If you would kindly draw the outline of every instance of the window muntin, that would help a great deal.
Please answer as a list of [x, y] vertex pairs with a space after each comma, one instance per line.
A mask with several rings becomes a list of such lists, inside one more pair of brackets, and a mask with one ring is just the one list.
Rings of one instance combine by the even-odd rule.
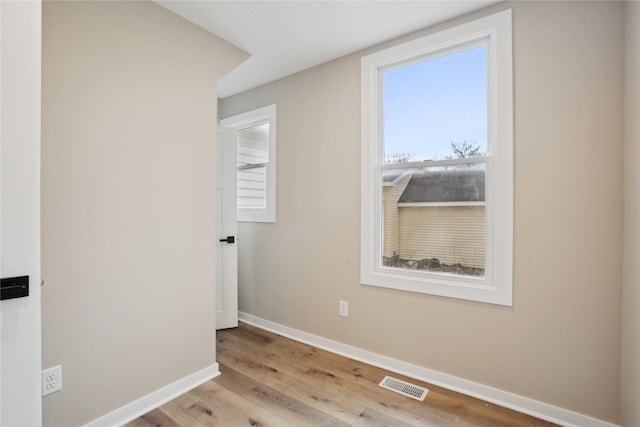
[[[361, 280], [364, 284], [506, 305], [512, 304], [513, 192], [511, 12], [505, 11], [369, 55], [362, 58], [362, 123]], [[402, 74], [417, 68], [460, 59], [474, 55], [481, 59], [474, 76], [485, 83], [476, 86], [486, 94], [486, 102], [479, 96], [474, 114], [478, 136], [456, 141], [462, 155], [446, 152], [441, 137], [440, 150], [413, 153], [393, 139], [394, 120], [403, 119], [402, 115], [386, 110], [385, 97], [394, 96], [384, 87], [396, 77], [403, 84]], [[404, 219], [388, 217], [389, 204], [385, 205], [390, 182], [397, 180], [397, 184], [429, 171], [462, 171], [466, 168], [482, 170], [484, 185], [484, 200], [470, 200], [469, 195], [440, 200], [433, 199], [401, 201], [398, 188], [391, 210], [410, 212]], [[454, 217], [461, 223], [472, 223], [466, 236], [468, 251], [444, 263], [460, 266], [452, 271], [442, 271], [443, 259], [428, 256], [403, 265], [398, 258], [390, 259], [390, 246], [403, 247], [406, 253], [409, 242], [396, 242], [420, 233], [392, 230], [410, 221], [424, 235], [433, 232], [432, 224], [426, 224], [427, 211], [432, 222], [455, 230]], [[437, 104], [429, 106], [435, 116], [451, 111], [459, 117], [467, 117], [467, 105], [453, 104], [453, 110], [444, 107], [437, 109]], [[458, 234], [448, 233], [448, 243], [460, 246]], [[456, 72], [445, 76], [454, 82], [444, 94], [455, 91]], [[418, 258], [422, 252], [414, 250], [412, 257]], [[476, 143], [465, 148], [464, 141]], [[463, 268], [462, 258], [471, 268]], [[424, 268], [414, 268], [418, 261]], [[438, 145], [432, 140], [431, 147]]]

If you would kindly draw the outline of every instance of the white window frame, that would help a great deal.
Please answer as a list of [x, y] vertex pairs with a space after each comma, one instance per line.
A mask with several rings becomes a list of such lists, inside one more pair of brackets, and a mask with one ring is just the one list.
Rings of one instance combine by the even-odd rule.
[[272, 104], [267, 106], [226, 118], [220, 121], [221, 126], [226, 127], [233, 128], [238, 131], [263, 124], [269, 123], [269, 159], [266, 169], [266, 204], [265, 208], [244, 208], [238, 207], [237, 212], [238, 221], [245, 222], [257, 222], [276, 223], [276, 105]]
[[[361, 284], [511, 306], [512, 304], [513, 260], [513, 142], [512, 39], [511, 9], [364, 56], [361, 61], [362, 107], [361, 189]], [[455, 52], [457, 48], [465, 49], [471, 44], [484, 41], [487, 47], [488, 127], [487, 156], [477, 159], [486, 163], [486, 203], [485, 276], [481, 277], [419, 271], [382, 266], [382, 220], [381, 171], [384, 167], [383, 72]], [[453, 164], [451, 160], [405, 163], [394, 167], [408, 168]], [[464, 159], [470, 162], [475, 159]]]

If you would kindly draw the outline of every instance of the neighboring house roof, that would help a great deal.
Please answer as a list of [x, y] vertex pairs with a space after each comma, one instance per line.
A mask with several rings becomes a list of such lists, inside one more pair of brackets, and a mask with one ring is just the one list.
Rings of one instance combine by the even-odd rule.
[[455, 168], [455, 169], [436, 171], [426, 171], [414, 172], [402, 195], [398, 201], [399, 204], [413, 203], [437, 203], [460, 202], [485, 202], [485, 175], [484, 170], [474, 169], [465, 169]]
[[389, 186], [394, 186], [402, 179], [407, 175], [412, 173], [412, 170], [385, 170], [382, 176], [382, 187]]

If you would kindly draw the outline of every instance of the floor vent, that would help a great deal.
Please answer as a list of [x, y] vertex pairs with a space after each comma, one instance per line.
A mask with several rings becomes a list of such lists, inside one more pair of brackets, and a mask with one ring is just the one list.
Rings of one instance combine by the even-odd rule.
[[424, 400], [428, 392], [429, 391], [425, 388], [388, 376], [386, 376], [378, 385], [382, 387], [396, 392], [409, 397], [422, 401]]

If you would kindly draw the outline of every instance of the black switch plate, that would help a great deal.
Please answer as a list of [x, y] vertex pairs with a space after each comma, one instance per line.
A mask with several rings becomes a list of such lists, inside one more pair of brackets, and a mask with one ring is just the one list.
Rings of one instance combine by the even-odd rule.
[[19, 276], [21, 277], [4, 278], [0, 279], [0, 300], [12, 299], [13, 298], [25, 297], [29, 295], [29, 276]]

